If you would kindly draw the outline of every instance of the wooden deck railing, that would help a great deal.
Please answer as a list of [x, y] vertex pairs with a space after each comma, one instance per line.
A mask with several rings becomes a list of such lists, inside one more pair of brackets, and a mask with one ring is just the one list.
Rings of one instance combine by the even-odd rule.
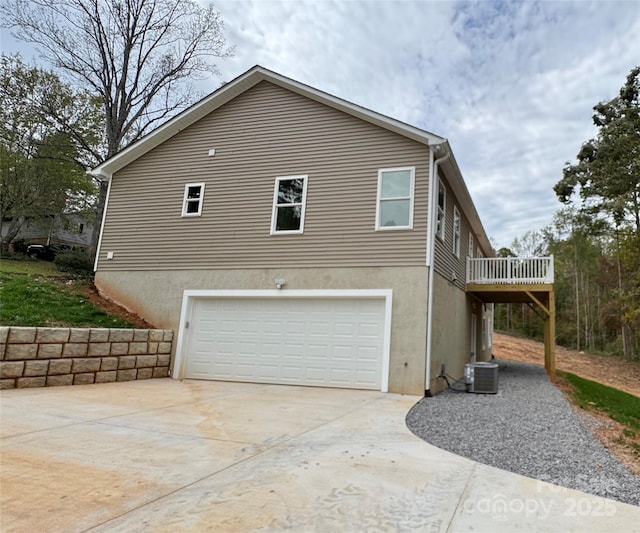
[[467, 284], [552, 284], [554, 280], [554, 265], [553, 256], [548, 257], [537, 257], [521, 258], [517, 257], [499, 258], [467, 258]]

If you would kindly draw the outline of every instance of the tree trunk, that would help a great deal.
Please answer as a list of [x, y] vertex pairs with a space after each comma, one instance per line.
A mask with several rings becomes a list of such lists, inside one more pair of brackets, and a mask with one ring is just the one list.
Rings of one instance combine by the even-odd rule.
[[[618, 229], [616, 226], [617, 261], [618, 281], [619, 296], [621, 297], [623, 292], [622, 279], [622, 270], [620, 258], [620, 245]], [[624, 321], [624, 315], [621, 321], [621, 335], [623, 352], [623, 356], [626, 358], [628, 354], [627, 336], [626, 325]]]
[[[9, 222], [9, 226], [6, 234], [2, 237], [1, 244], [1, 249], [3, 253], [9, 252], [9, 247], [10, 245], [18, 234], [25, 221], [24, 216], [19, 218], [14, 218]], [[3, 234], [2, 229], [4, 225], [0, 219], [0, 234]]]
[[575, 264], [575, 298], [576, 320], [576, 350], [580, 351], [580, 326], [580, 303], [579, 284], [579, 280], [577, 262]]

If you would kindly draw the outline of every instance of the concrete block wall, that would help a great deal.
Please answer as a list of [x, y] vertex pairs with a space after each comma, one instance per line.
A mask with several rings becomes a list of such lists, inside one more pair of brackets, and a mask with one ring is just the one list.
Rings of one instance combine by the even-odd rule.
[[0, 327], [0, 389], [99, 383], [165, 377], [169, 375], [173, 336], [173, 330], [149, 329], [64, 328], [16, 327]]

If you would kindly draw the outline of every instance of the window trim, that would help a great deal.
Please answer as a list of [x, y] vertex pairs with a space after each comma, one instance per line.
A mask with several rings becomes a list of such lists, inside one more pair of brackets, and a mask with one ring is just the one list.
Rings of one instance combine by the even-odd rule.
[[[442, 179], [438, 178], [437, 201], [436, 228], [436, 237], [445, 243], [446, 237], [446, 200], [447, 192]], [[443, 206], [441, 207], [439, 202], [440, 198], [440, 191], [444, 192], [443, 193]], [[441, 223], [438, 227], [438, 223], [441, 219]]]
[[469, 232], [469, 236], [468, 255], [471, 258], [475, 257], [474, 256], [474, 236], [472, 232]]
[[[415, 190], [415, 166], [402, 167], [384, 168], [378, 169], [378, 178], [376, 204], [376, 216], [375, 227], [376, 231], [409, 230], [413, 229], [414, 210]], [[409, 221], [408, 225], [398, 226], [380, 226], [380, 220], [381, 211], [380, 207], [382, 202], [388, 200], [409, 200]], [[410, 171], [410, 187], [409, 196], [381, 198], [382, 180], [382, 174], [390, 172], [399, 172], [402, 171]]]
[[[272, 217], [270, 231], [270, 235], [298, 234], [302, 234], [304, 231], [304, 223], [306, 208], [306, 201], [308, 181], [308, 175], [294, 175], [290, 176], [279, 176], [275, 178], [275, 182], [272, 209]], [[302, 203], [284, 204], [278, 204], [278, 192], [280, 182], [286, 180], [292, 180], [296, 179], [303, 179]], [[277, 218], [277, 211], [278, 207], [289, 207], [296, 206], [301, 204], [300, 228], [297, 230], [276, 230]]]
[[452, 251], [455, 257], [460, 258], [461, 238], [461, 219], [459, 211], [456, 205], [454, 205], [453, 214], [453, 242]]
[[[205, 182], [199, 182], [195, 183], [189, 183], [185, 184], [184, 190], [182, 212], [181, 217], [188, 217], [201, 216], [204, 197], [205, 186]], [[197, 212], [191, 213], [187, 212], [187, 207], [190, 202], [192, 203], [196, 200], [188, 200], [188, 192], [190, 187], [200, 187], [200, 196], [197, 201], [198, 201], [198, 208]]]

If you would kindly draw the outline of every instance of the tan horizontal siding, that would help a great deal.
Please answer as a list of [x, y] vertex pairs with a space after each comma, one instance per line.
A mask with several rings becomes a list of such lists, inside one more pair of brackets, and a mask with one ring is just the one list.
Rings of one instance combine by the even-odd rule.
[[[429, 155], [428, 147], [264, 81], [129, 165], [114, 176], [101, 249], [99, 270], [131, 269], [252, 268], [280, 266], [420, 266], [425, 265]], [[378, 168], [416, 166], [416, 180], [413, 230], [375, 231]], [[308, 175], [307, 201], [303, 235], [270, 235], [273, 196], [276, 176]], [[205, 182], [205, 192], [201, 217], [181, 217], [184, 185], [193, 182]], [[114, 252], [114, 260], [105, 260], [108, 251]], [[207, 155], [211, 148], [217, 149], [214, 158]]]

